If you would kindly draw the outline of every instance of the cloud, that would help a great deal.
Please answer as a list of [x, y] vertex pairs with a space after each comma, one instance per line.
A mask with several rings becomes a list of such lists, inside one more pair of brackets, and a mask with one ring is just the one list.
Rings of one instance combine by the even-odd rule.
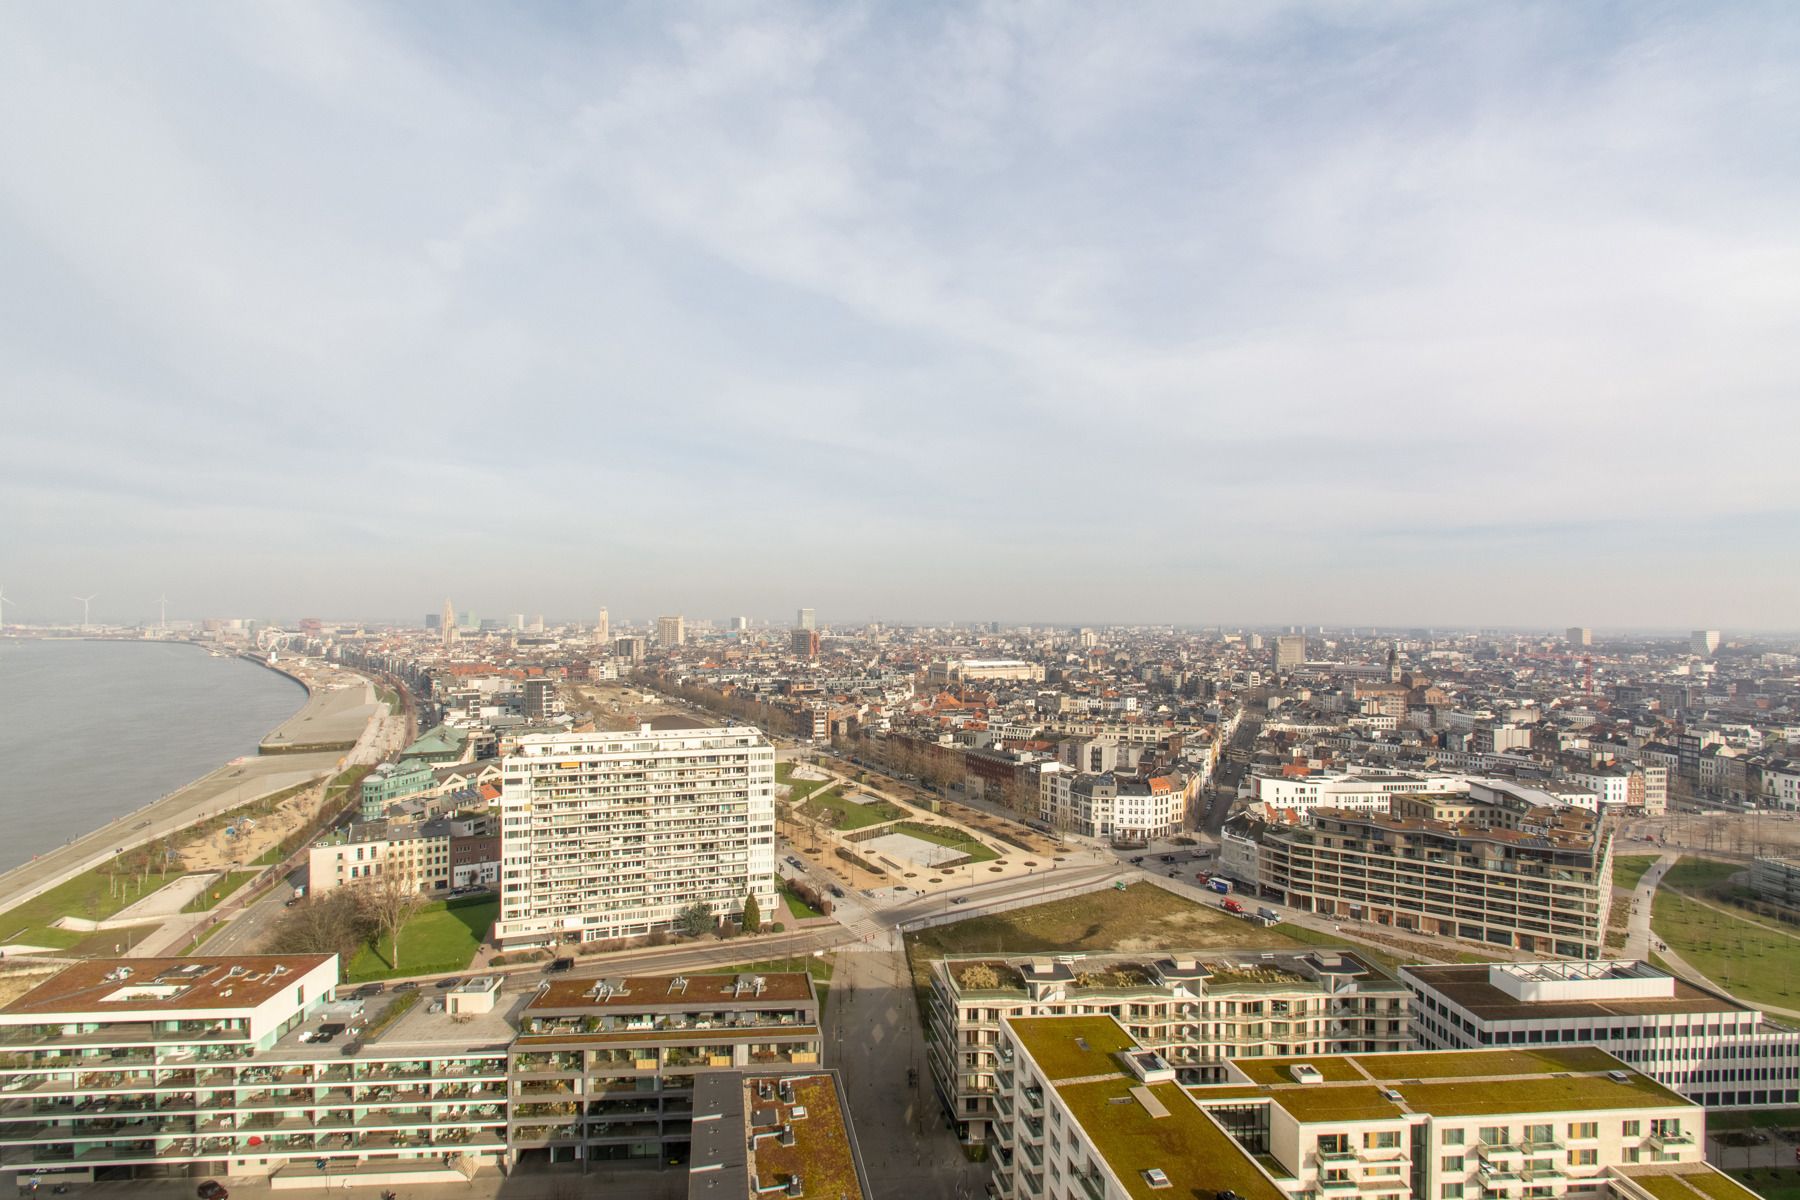
[[[1296, 563], [1357, 573], [1358, 620], [1548, 620], [1785, 623], [1800, 567], [1768, 558], [1771, 531], [1799, 533], [1774, 455], [1800, 443], [1800, 227], [1788, 128], [1800, 21], [1780, 6], [1680, 7], [1597, 15], [1564, 6], [989, 6], [623, 10], [600, 22], [563, 10], [447, 9], [423, 23], [407, 8], [195, 6], [172, 16], [33, 7], [0, 16], [0, 154], [26, 168], [0, 176], [0, 260], [17, 266], [0, 300], [0, 504], [21, 515], [0, 551], [7, 579], [152, 596], [179, 575], [202, 609], [407, 615], [450, 587], [493, 609], [785, 612], [798, 588], [856, 614], [1218, 620], [1336, 620], [1347, 597], [1297, 584]], [[1542, 569], [1576, 562], [1598, 542], [1641, 547], [1594, 596], [1543, 595]], [[1661, 592], [1679, 562], [1716, 584], [1717, 615], [1665, 615]], [[223, 570], [207, 536], [261, 539], [252, 572]], [[1466, 578], [1429, 611], [1418, 585], [1449, 559]], [[495, 570], [519, 549], [554, 551], [549, 570]], [[1704, 528], [1705, 548], [1658, 535]]]

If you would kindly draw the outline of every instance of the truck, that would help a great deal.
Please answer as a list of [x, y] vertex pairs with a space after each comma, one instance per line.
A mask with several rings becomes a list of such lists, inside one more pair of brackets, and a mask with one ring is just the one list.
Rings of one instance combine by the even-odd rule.
[[1243, 915], [1245, 911], [1243, 905], [1238, 901], [1228, 897], [1221, 900], [1221, 907], [1224, 911], [1237, 915]]
[[1222, 895], [1229, 894], [1232, 889], [1230, 880], [1215, 876], [1207, 881], [1207, 888]]

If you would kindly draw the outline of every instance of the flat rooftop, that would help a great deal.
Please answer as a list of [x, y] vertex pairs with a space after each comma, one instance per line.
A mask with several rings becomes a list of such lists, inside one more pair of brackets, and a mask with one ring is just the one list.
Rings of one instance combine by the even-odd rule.
[[1110, 1016], [1014, 1018], [1006, 1022], [1014, 1037], [1036, 1062], [1047, 1080], [1052, 1081], [1122, 1073], [1122, 1069], [1114, 1055], [1138, 1047], [1133, 1038]]
[[1531, 1001], [1517, 999], [1489, 982], [1486, 964], [1468, 965], [1414, 965], [1404, 968], [1406, 973], [1481, 1020], [1496, 1021], [1551, 1018], [1596, 1019], [1615, 1016], [1646, 1016], [1687, 1013], [1709, 1014], [1756, 1011], [1695, 986], [1676, 976], [1672, 997], [1566, 999]]
[[549, 980], [526, 1006], [526, 1015], [597, 1010], [658, 1010], [683, 1011], [698, 1008], [756, 1007], [774, 1003], [802, 1003], [815, 998], [810, 979], [804, 971], [754, 974], [704, 974], [602, 978], [566, 978]]
[[[1373, 1119], [1411, 1110], [1446, 1117], [1478, 1115], [1691, 1106], [1691, 1102], [1636, 1072], [1606, 1052], [1589, 1046], [1538, 1050], [1428, 1051], [1390, 1054], [1237, 1060], [1231, 1065], [1252, 1082], [1261, 1085], [1268, 1097], [1300, 1120]], [[1323, 1075], [1323, 1083], [1295, 1083], [1290, 1070], [1297, 1064], [1309, 1064]], [[1398, 1104], [1380, 1093], [1389, 1088], [1402, 1098]], [[1627, 1073], [1623, 1081], [1612, 1077], [1614, 1071]]]
[[[853, 1141], [833, 1075], [821, 1074], [799, 1076], [747, 1076], [742, 1084], [750, 1126], [749, 1171], [762, 1187], [796, 1178], [800, 1180], [806, 1196], [836, 1197], [840, 1200], [862, 1200], [866, 1195]], [[780, 1086], [783, 1081], [791, 1087], [792, 1103], [784, 1102]], [[790, 1135], [785, 1140], [780, 1132], [784, 1128]]]
[[[1173, 1196], [1210, 1200], [1222, 1191], [1231, 1191], [1248, 1200], [1284, 1200], [1282, 1192], [1217, 1122], [1197, 1105], [1177, 1083], [1160, 1083], [1144, 1089], [1165, 1113], [1157, 1117], [1133, 1094], [1139, 1083], [1131, 1076], [1117, 1072], [1108, 1079], [1059, 1085], [1055, 1090], [1079, 1122], [1094, 1147], [1135, 1200], [1161, 1200]], [[1143, 1172], [1158, 1168], [1169, 1178], [1170, 1188], [1152, 1187]]]
[[256, 955], [99, 959], [73, 963], [0, 1010], [0, 1016], [45, 1016], [75, 1014], [127, 1017], [136, 1013], [176, 1010], [236, 1012], [255, 1008], [333, 959], [332, 954]]
[[1659, 1200], [1763, 1200], [1758, 1194], [1733, 1178], [1703, 1162], [1694, 1163], [1630, 1165], [1613, 1168], [1621, 1175]]

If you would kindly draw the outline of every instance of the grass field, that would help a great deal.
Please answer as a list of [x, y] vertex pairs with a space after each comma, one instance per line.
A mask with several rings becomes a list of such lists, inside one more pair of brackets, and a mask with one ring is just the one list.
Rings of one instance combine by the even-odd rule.
[[1795, 977], [1792, 964], [1800, 960], [1800, 938], [1714, 909], [1666, 888], [1658, 888], [1653, 909], [1653, 931], [1696, 969], [1747, 1002], [1800, 1010], [1800, 980]]
[[836, 787], [812, 793], [803, 808], [809, 818], [843, 831], [855, 830], [896, 820], [905, 814], [887, 801], [877, 801], [867, 804], [859, 804], [844, 799]]
[[1656, 855], [1623, 855], [1615, 857], [1613, 881], [1614, 887], [1629, 890], [1635, 889], [1648, 869], [1658, 860]]
[[96, 868], [57, 885], [35, 898], [0, 914], [0, 942], [17, 942], [59, 949], [72, 949], [90, 935], [50, 927], [64, 915], [100, 921], [185, 873], [180, 871], [109, 875]]
[[1666, 874], [1661, 885], [1702, 894], [1717, 890], [1723, 892], [1731, 892], [1730, 877], [1747, 869], [1742, 865], [1684, 856]]
[[893, 832], [901, 832], [944, 847], [961, 851], [968, 862], [977, 863], [998, 859], [1000, 854], [959, 830], [946, 826], [928, 824], [921, 822], [902, 822], [894, 828]]
[[181, 911], [188, 913], [194, 913], [208, 911], [226, 899], [259, 873], [255, 871], [237, 871], [224, 874], [203, 892], [185, 905]]
[[489, 896], [450, 901], [427, 903], [402, 929], [400, 941], [401, 965], [394, 968], [391, 942], [384, 936], [358, 950], [345, 972], [345, 982], [360, 982], [413, 975], [452, 972], [466, 969], [498, 913], [498, 898]]

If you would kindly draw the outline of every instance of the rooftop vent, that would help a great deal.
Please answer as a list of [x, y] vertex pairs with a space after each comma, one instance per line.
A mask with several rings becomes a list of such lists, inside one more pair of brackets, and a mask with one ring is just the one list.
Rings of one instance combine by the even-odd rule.
[[784, 1191], [786, 1196], [793, 1197], [800, 1197], [804, 1195], [804, 1187], [802, 1177], [797, 1174], [789, 1177]]
[[1404, 1098], [1401, 1093], [1391, 1087], [1383, 1087], [1379, 1089], [1382, 1096], [1389, 1101], [1395, 1103], [1399, 1103], [1403, 1102]]
[[688, 981], [686, 977], [678, 975], [672, 978], [667, 989], [669, 993], [684, 993], [686, 989]]
[[1289, 1074], [1296, 1083], [1307, 1084], [1323, 1083], [1323, 1075], [1316, 1067], [1309, 1063], [1296, 1063], [1289, 1066]]
[[108, 982], [118, 982], [130, 978], [134, 972], [130, 966], [121, 966], [107, 973], [103, 978]]
[[781, 1102], [785, 1104], [793, 1104], [796, 1098], [792, 1081], [785, 1079], [778, 1081], [778, 1090]]
[[1171, 1181], [1163, 1170], [1159, 1168], [1147, 1168], [1141, 1174], [1148, 1186], [1154, 1189], [1168, 1188], [1172, 1186]]
[[278, 978], [289, 973], [289, 968], [283, 965], [277, 964], [270, 968], [269, 975], [270, 978]]

